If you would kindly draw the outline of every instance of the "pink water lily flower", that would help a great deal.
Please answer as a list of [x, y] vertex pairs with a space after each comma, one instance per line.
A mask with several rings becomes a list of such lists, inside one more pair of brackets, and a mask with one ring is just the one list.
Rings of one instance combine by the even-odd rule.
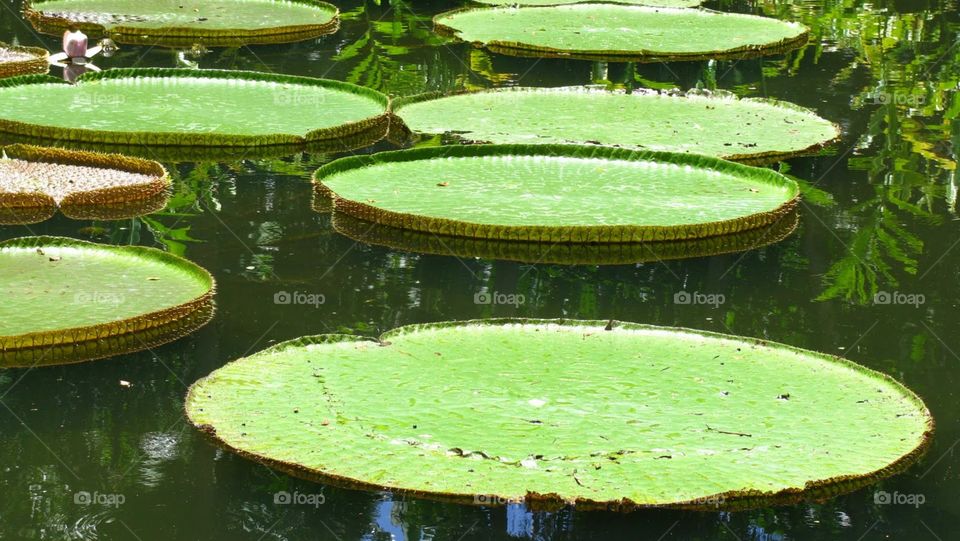
[[82, 31], [72, 31], [68, 30], [63, 34], [62, 45], [62, 49], [68, 58], [83, 58], [87, 57], [88, 38]]
[[82, 31], [76, 30], [68, 30], [63, 34], [62, 45], [62, 52], [55, 54], [50, 57], [50, 61], [54, 63], [64, 62], [68, 61], [73, 64], [85, 64], [93, 57], [100, 53], [103, 49], [103, 45], [98, 45], [94, 47], [88, 48], [88, 38]]

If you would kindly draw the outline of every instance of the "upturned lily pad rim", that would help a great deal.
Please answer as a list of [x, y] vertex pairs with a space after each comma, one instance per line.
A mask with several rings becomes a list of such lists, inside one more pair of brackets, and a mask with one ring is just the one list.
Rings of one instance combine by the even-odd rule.
[[[789, 22], [800, 27], [801, 31], [797, 36], [776, 42], [758, 46], [751, 45], [716, 51], [694, 52], [665, 52], [640, 49], [634, 50], [569, 50], [505, 40], [469, 41], [474, 47], [484, 47], [496, 53], [514, 56], [540, 58], [567, 58], [598, 61], [621, 62], [656, 62], [745, 59], [785, 53], [808, 44], [810, 37], [810, 28], [798, 22]], [[593, 5], [603, 5], [603, 3], [590, 2], [586, 4], [569, 4], [561, 6], [530, 6], [512, 7], [504, 6], [462, 7], [438, 14], [433, 18], [434, 28], [437, 34], [463, 42], [468, 42], [460, 36], [461, 31], [440, 21], [460, 13], [511, 9], [518, 10], [554, 9], [563, 7]], [[684, 12], [694, 11], [724, 15], [734, 14], [701, 8], [667, 8], [607, 3], [618, 7]], [[736, 14], [761, 18], [754, 15]]]
[[34, 191], [8, 192], [0, 191], [0, 208], [53, 207], [73, 207], [96, 206], [100, 204], [130, 203], [135, 201], [151, 199], [169, 189], [171, 182], [166, 170], [159, 162], [115, 154], [107, 154], [19, 144], [0, 147], [0, 154], [5, 154], [8, 158], [36, 162], [89, 167], [133, 173], [149, 176], [152, 180], [143, 184], [107, 187], [68, 194], [58, 206], [49, 194]]
[[[774, 163], [783, 159], [815, 154], [837, 143], [842, 138], [842, 128], [836, 123], [822, 118], [814, 110], [794, 103], [773, 98], [740, 97], [731, 92], [717, 91], [692, 91], [683, 92], [678, 89], [661, 91], [653, 89], [633, 89], [630, 95], [682, 100], [692, 98], [762, 104], [777, 107], [818, 118], [830, 123], [836, 134], [831, 138], [796, 151], [784, 152], [773, 151], [724, 155], [719, 157], [726, 160], [755, 165]], [[402, 109], [413, 104], [453, 97], [481, 94], [537, 93], [558, 94], [569, 92], [604, 95], [628, 95], [624, 90], [611, 90], [599, 85], [580, 86], [540, 87], [502, 87], [473, 91], [464, 89], [451, 92], [426, 92], [409, 96], [395, 98], [391, 99], [391, 110], [397, 122], [411, 134], [420, 133], [411, 129], [403, 119]], [[619, 148], [634, 148], [629, 146], [606, 144], [600, 146], [609, 146]], [[464, 141], [471, 144], [489, 144], [484, 141]], [[422, 133], [421, 135], [443, 135]]]
[[[770, 169], [752, 167], [708, 156], [626, 149], [594, 145], [447, 145], [436, 147], [424, 147], [341, 158], [320, 167], [313, 175], [314, 188], [333, 198], [336, 209], [358, 218], [390, 226], [430, 233], [502, 240], [584, 243], [604, 243], [678, 241], [735, 233], [770, 225], [795, 208], [800, 198], [799, 186], [792, 180]], [[653, 161], [709, 169], [787, 188], [790, 196], [778, 208], [726, 220], [666, 226], [619, 225], [615, 226], [517, 226], [506, 224], [482, 224], [448, 218], [390, 211], [365, 202], [342, 197], [323, 183], [324, 178], [355, 169], [374, 166], [382, 163], [416, 161], [443, 158], [486, 157], [512, 155], [641, 161]], [[468, 229], [473, 232], [468, 235], [450, 233], [451, 229]]]
[[244, 45], [259, 45], [291, 43], [333, 34], [340, 29], [340, 12], [337, 6], [321, 0], [286, 0], [292, 2], [334, 11], [330, 19], [323, 23], [273, 27], [257, 29], [219, 29], [180, 27], [143, 28], [133, 25], [117, 25], [109, 28], [97, 23], [74, 21], [61, 17], [48, 16], [42, 10], [42, 2], [25, 0], [22, 11], [25, 19], [38, 31], [50, 35], [59, 35], [73, 26], [95, 38], [110, 37], [119, 43], [169, 47], [189, 47], [197, 43], [213, 47], [232, 47]]
[[293, 462], [288, 462], [239, 448], [218, 437], [216, 427], [196, 422], [190, 411], [195, 392], [202, 384], [232, 363], [316, 344], [369, 341], [389, 348], [391, 338], [410, 332], [468, 326], [551, 325], [578, 327], [596, 327], [599, 333], [608, 328], [612, 329], [665, 331], [698, 335], [706, 338], [739, 341], [756, 346], [780, 349], [844, 366], [866, 376], [892, 385], [924, 414], [926, 429], [915, 447], [886, 466], [875, 471], [857, 475], [844, 475], [823, 479], [808, 481], [803, 488], [789, 488], [772, 492], [753, 490], [733, 490], [691, 500], [657, 504], [640, 504], [629, 499], [602, 501], [585, 498], [568, 501], [555, 494], [527, 492], [523, 502], [532, 508], [556, 508], [571, 504], [582, 510], [634, 511], [638, 509], [665, 508], [711, 511], [724, 510], [746, 510], [775, 505], [792, 505], [803, 501], [849, 493], [887, 477], [903, 472], [915, 463], [929, 448], [935, 432], [934, 418], [920, 396], [891, 376], [841, 357], [758, 338], [746, 337], [688, 328], [660, 326], [612, 320], [596, 320], [517, 318], [492, 318], [406, 325], [390, 330], [375, 338], [341, 334], [308, 335], [279, 343], [246, 357], [234, 360], [195, 382], [189, 387], [184, 405], [185, 416], [193, 425], [221, 446], [241, 456], [305, 479], [359, 490], [383, 490], [441, 501], [487, 506], [500, 506], [514, 501], [515, 495], [483, 493], [487, 497], [480, 503], [473, 492], [441, 493], [380, 484], [339, 475], [330, 470], [321, 471]]
[[49, 54], [47, 50], [41, 48], [10, 45], [0, 41], [0, 49], [4, 49], [15, 52], [26, 54], [32, 57], [28, 59], [5, 62], [0, 62], [0, 78], [5, 78], [15, 76], [20, 76], [30, 74], [41, 74], [46, 73], [49, 69]]
[[199, 306], [194, 311], [186, 313], [175, 319], [161, 322], [150, 328], [141, 331], [78, 343], [58, 344], [26, 349], [0, 350], [0, 368], [33, 368], [45, 366], [57, 366], [81, 363], [144, 351], [175, 341], [196, 331], [211, 321], [215, 312], [215, 306], [212, 301]]
[[[382, 225], [356, 218], [348, 214], [327, 209], [331, 214], [331, 225], [337, 233], [354, 241], [412, 253], [510, 261], [530, 264], [559, 265], [623, 265], [711, 257], [752, 251], [769, 247], [790, 237], [799, 226], [799, 213], [795, 209], [769, 226], [736, 233], [682, 241], [663, 241], [644, 243], [565, 244], [493, 240], [432, 234]], [[315, 210], [322, 211], [319, 205], [314, 202]]]
[[67, 141], [54, 138], [4, 134], [3, 138], [13, 144], [22, 144], [34, 146], [43, 146], [56, 145], [65, 149], [108, 154], [117, 154], [168, 163], [211, 161], [219, 161], [230, 162], [239, 160], [281, 158], [304, 152], [317, 154], [347, 152], [371, 146], [384, 138], [389, 127], [374, 125], [364, 131], [340, 138], [302, 143], [253, 146], [158, 146], [87, 142], [83, 141]]
[[[304, 135], [282, 133], [263, 135], [238, 135], [214, 133], [145, 132], [100, 130], [43, 125], [2, 118], [0, 112], [0, 132], [43, 140], [72, 141], [109, 145], [121, 144], [126, 145], [166, 146], [187, 148], [208, 147], [220, 148], [227, 147], [296, 146], [349, 139], [373, 130], [387, 132], [390, 120], [390, 97], [372, 89], [336, 80], [248, 71], [224, 70], [197, 70], [182, 68], [115, 68], [99, 72], [87, 72], [78, 77], [73, 86], [104, 80], [147, 78], [191, 78], [256, 81], [282, 84], [316, 86], [354, 94], [373, 100], [383, 106], [383, 114], [331, 127], [315, 129]], [[28, 75], [0, 80], [0, 89], [16, 86], [55, 84], [72, 85], [66, 81], [47, 75]]]
[[[205, 293], [188, 301], [162, 309], [119, 320], [99, 324], [11, 335], [0, 335], [0, 351], [7, 355], [40, 349], [68, 347], [91, 342], [98, 342], [112, 337], [134, 335], [173, 324], [194, 314], [208, 310], [212, 318], [216, 285], [214, 277], [205, 269], [189, 260], [155, 248], [140, 246], [121, 246], [94, 243], [65, 237], [47, 236], [32, 236], [15, 238], [0, 242], [0, 252], [8, 248], [21, 249], [59, 247], [121, 252], [141, 258], [180, 268], [207, 288]], [[110, 351], [82, 360], [89, 360], [112, 356]], [[173, 337], [161, 343], [165, 343], [177, 337]], [[76, 339], [77, 335], [85, 338]]]

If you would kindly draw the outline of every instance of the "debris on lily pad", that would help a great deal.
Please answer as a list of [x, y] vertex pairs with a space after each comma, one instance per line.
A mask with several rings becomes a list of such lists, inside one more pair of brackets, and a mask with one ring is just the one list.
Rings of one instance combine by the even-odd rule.
[[310, 336], [286, 342], [226, 365], [192, 385], [185, 403], [190, 422], [228, 448], [274, 467], [327, 482], [471, 503], [575, 504], [578, 508], [633, 509], [639, 507], [739, 509], [828, 497], [857, 489], [908, 468], [927, 449], [934, 423], [923, 401], [894, 379], [837, 357], [765, 341], [693, 330], [606, 321], [496, 319], [404, 326], [373, 340], [347, 335]]

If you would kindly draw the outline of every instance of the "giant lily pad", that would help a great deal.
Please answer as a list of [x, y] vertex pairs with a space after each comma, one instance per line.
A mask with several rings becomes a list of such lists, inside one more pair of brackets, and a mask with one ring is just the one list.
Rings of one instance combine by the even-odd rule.
[[321, 335], [288, 342], [224, 366], [191, 386], [185, 406], [191, 422], [241, 454], [279, 467], [360, 485], [483, 503], [517, 501], [631, 508], [637, 506], [746, 507], [850, 491], [900, 470], [918, 458], [932, 436], [933, 422], [922, 400], [893, 379], [843, 359], [763, 341], [691, 330], [602, 321], [488, 320], [402, 327], [375, 340], [341, 335]]
[[13, 46], [0, 41], [0, 78], [20, 75], [45, 73], [49, 70], [48, 59], [48, 52], [42, 48]]
[[794, 207], [800, 193], [796, 183], [773, 171], [702, 156], [635, 151], [597, 146], [553, 145], [478, 145], [474, 146], [429, 147], [344, 158], [319, 168], [314, 177], [319, 187], [333, 195], [336, 209], [358, 218], [390, 226], [443, 235], [518, 241], [559, 242], [638, 242], [693, 239], [740, 232], [773, 224]]
[[171, 341], [195, 330], [208, 322], [213, 312], [214, 280], [204, 269], [179, 257], [152, 248], [102, 245], [56, 237], [29, 237], [0, 242], [0, 352], [0, 366], [30, 366], [84, 361], [145, 349]]
[[772, 225], [737, 233], [692, 240], [637, 243], [604, 243], [584, 244], [507, 241], [438, 235], [385, 226], [361, 220], [340, 212], [332, 213], [332, 227], [339, 233], [355, 241], [409, 252], [465, 258], [478, 258], [504, 260], [535, 264], [580, 265], [622, 265], [714, 256], [759, 249], [782, 241], [794, 232], [799, 222], [798, 212], [794, 211], [784, 216]]
[[94, 37], [109, 37], [121, 43], [187, 47], [198, 43], [209, 46], [238, 46], [250, 44], [284, 43], [305, 40], [336, 32], [339, 26], [339, 11], [334, 5], [316, 0], [152, 0], [148, 2], [133, 0], [44, 0], [25, 4], [24, 15], [40, 32], [58, 35], [74, 25]]
[[640, 91], [630, 94], [587, 88], [576, 87], [548, 89], [527, 88], [495, 90], [442, 97], [427, 95], [398, 100], [393, 108], [412, 131], [423, 134], [447, 134], [464, 141], [521, 144], [594, 143], [662, 151], [698, 153], [737, 160], [773, 160], [817, 150], [839, 137], [838, 127], [812, 111], [789, 103], [765, 99], [740, 99], [725, 93], [689, 93], [685, 95]]
[[142, 215], [162, 208], [168, 199], [169, 178], [164, 168], [157, 162], [116, 155], [109, 155], [21, 145], [12, 145], [2, 149], [5, 158], [0, 155], [0, 223], [35, 223], [38, 217], [49, 217], [59, 207], [66, 216], [75, 218], [120, 219]]
[[571, 58], [620, 61], [700, 60], [714, 58], [739, 58], [780, 53], [807, 43], [809, 29], [802, 24], [755, 16], [694, 9], [677, 9], [592, 3], [539, 7], [503, 7], [456, 10], [438, 15], [434, 20], [437, 32], [465, 41], [480, 44], [495, 52], [523, 56]]
[[0, 81], [0, 132], [40, 139], [114, 145], [174, 146], [184, 148], [213, 147], [292, 146], [354, 138], [372, 132], [382, 137], [388, 128], [388, 98], [376, 91], [337, 81], [251, 72], [206, 70], [140, 68], [136, 69], [117, 69], [82, 75], [74, 85], [48, 76], [23, 76]]

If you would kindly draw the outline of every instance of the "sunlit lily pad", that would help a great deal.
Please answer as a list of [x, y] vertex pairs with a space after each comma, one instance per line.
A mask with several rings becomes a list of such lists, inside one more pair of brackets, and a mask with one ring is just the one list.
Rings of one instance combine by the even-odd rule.
[[173, 340], [190, 333], [207, 323], [213, 314], [214, 280], [204, 269], [184, 259], [152, 248], [103, 245], [56, 237], [26, 237], [0, 243], [0, 350], [0, 366], [30, 366], [78, 362], [147, 349]]
[[408, 252], [447, 256], [515, 261], [532, 264], [585, 265], [620, 265], [705, 257], [755, 250], [782, 241], [794, 232], [798, 224], [798, 215], [795, 210], [769, 226], [738, 233], [692, 240], [637, 243], [603, 243], [585, 244], [508, 241], [437, 235], [375, 224], [338, 212], [332, 213], [332, 226], [339, 233], [356, 241]]
[[579, 87], [549, 89], [539, 88], [505, 89], [445, 96], [427, 95], [397, 100], [394, 109], [412, 131], [422, 134], [443, 134], [455, 137], [458, 141], [522, 144], [591, 143], [662, 151], [699, 153], [736, 160], [771, 160], [816, 151], [840, 137], [837, 126], [808, 109], [784, 102], [766, 99], [741, 99], [726, 93], [692, 93], [684, 94], [637, 91], [631, 94]]
[[320, 188], [333, 195], [336, 210], [379, 224], [435, 234], [499, 240], [578, 243], [686, 240], [741, 232], [773, 224], [794, 207], [800, 193], [797, 184], [776, 172], [698, 155], [656, 153], [597, 146], [553, 145], [470, 145], [433, 147], [342, 158], [320, 168], [313, 177]]
[[601, 321], [485, 320], [401, 327], [374, 340], [342, 335], [303, 337], [228, 364], [191, 386], [185, 406], [192, 423], [243, 455], [289, 470], [362, 486], [491, 505], [507, 502], [559, 503], [627, 509], [642, 506], [710, 508], [751, 507], [832, 495], [855, 489], [904, 469], [924, 451], [934, 430], [930, 413], [919, 398], [893, 379], [843, 359], [765, 341], [683, 329]]
[[373, 90], [337, 81], [252, 72], [205, 70], [140, 68], [136, 69], [116, 69], [82, 75], [74, 85], [48, 76], [23, 76], [0, 81], [0, 132], [39, 139], [112, 145], [171, 146], [184, 148], [211, 147], [302, 146], [313, 143], [342, 141], [373, 132], [382, 137], [388, 129], [388, 98]]
[[49, 69], [48, 60], [48, 52], [44, 49], [33, 47], [24, 47], [9, 45], [0, 41], [0, 78], [22, 75], [46, 73]]
[[697, 60], [716, 58], [739, 58], [780, 53], [807, 43], [809, 29], [802, 24], [744, 14], [724, 13], [698, 9], [678, 9], [596, 3], [538, 7], [522, 7], [466, 8], [440, 14], [433, 20], [439, 33], [484, 46], [495, 52], [520, 56], [575, 58], [617, 61], [642, 61]]
[[0, 156], [0, 223], [35, 223], [38, 216], [50, 216], [57, 207], [66, 215], [73, 218], [120, 219], [141, 215], [161, 209], [168, 199], [169, 179], [164, 168], [157, 162], [121, 156], [21, 145], [13, 145], [1, 149], [4, 156]]
[[188, 47], [194, 44], [237, 47], [241, 45], [283, 43], [305, 40], [336, 32], [339, 27], [339, 11], [334, 5], [316, 0], [152, 0], [148, 1], [124, 0], [46, 0], [25, 3], [24, 16], [41, 32], [58, 35], [74, 25], [93, 37], [109, 37], [120, 43]]

